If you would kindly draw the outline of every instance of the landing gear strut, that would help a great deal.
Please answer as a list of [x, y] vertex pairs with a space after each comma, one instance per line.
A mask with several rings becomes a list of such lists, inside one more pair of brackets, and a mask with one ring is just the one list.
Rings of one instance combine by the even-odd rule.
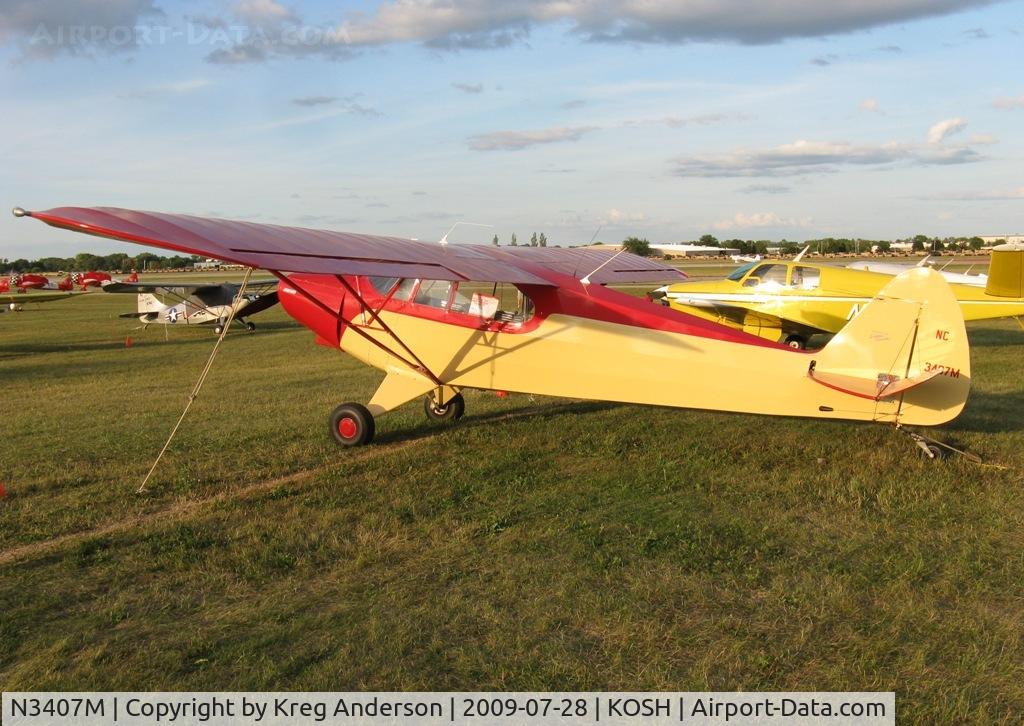
[[443, 405], [438, 405], [432, 395], [426, 396], [424, 400], [424, 407], [427, 417], [432, 420], [443, 420], [454, 421], [460, 419], [463, 415], [465, 411], [465, 404], [463, 396], [457, 393], [449, 399], [447, 403]]
[[334, 440], [339, 444], [345, 446], [358, 446], [368, 444], [373, 440], [375, 432], [375, 424], [373, 416], [367, 408], [361, 404], [349, 402], [339, 405], [332, 413], [329, 419], [329, 431]]

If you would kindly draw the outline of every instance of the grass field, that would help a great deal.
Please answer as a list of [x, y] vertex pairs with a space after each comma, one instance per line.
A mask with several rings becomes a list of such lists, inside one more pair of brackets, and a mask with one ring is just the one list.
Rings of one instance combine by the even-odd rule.
[[205, 389], [145, 494], [134, 493], [181, 409], [215, 339], [209, 328], [137, 331], [116, 315], [134, 306], [126, 297], [97, 294], [0, 315], [0, 369], [5, 411], [0, 437], [0, 590], [0, 685], [3, 689], [302, 690], [378, 689], [895, 690], [902, 723], [1018, 723], [1024, 710], [1024, 394], [1020, 382], [1023, 333], [1013, 320], [971, 326], [975, 385], [966, 412], [938, 435], [1005, 467], [922, 462], [906, 438], [884, 427], [645, 408], [468, 392], [466, 419], [455, 425], [429, 423], [416, 403], [381, 418], [375, 446], [342, 451], [327, 439], [326, 416], [339, 401], [368, 400], [381, 374], [320, 346], [277, 308], [256, 318], [259, 332], [229, 334]]

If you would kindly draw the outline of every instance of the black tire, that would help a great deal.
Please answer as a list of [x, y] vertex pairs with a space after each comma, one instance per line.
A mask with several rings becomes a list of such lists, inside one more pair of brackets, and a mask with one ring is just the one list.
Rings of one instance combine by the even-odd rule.
[[804, 337], [796, 334], [792, 334], [785, 337], [784, 343], [791, 348], [802, 350], [806, 349], [807, 341]]
[[928, 453], [922, 450], [921, 455], [922, 458], [928, 461], [940, 461], [946, 458], [948, 452], [942, 447], [934, 443], [930, 443], [926, 445], [927, 447]]
[[359, 446], [368, 444], [373, 440], [375, 432], [375, 421], [369, 410], [363, 405], [356, 403], [345, 403], [335, 408], [329, 419], [329, 432], [337, 444], [344, 446]]
[[214, 328], [214, 332], [216, 335], [220, 335], [223, 331], [225, 326], [221, 325], [223, 324], [217, 323]]
[[463, 415], [465, 411], [465, 404], [463, 396], [457, 393], [443, 406], [436, 405], [431, 395], [426, 396], [424, 402], [424, 409], [428, 418], [432, 420], [441, 420], [454, 421], [460, 419]]
[[245, 325], [248, 332], [255, 332], [256, 328], [256, 326], [253, 322], [249, 321], [245, 321]]

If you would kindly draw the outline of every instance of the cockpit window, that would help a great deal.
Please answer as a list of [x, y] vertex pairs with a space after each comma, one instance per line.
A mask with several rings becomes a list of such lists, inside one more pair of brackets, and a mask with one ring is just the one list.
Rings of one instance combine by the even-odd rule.
[[774, 283], [778, 285], [786, 285], [787, 281], [787, 266], [783, 264], [762, 264], [751, 274], [760, 279], [760, 284], [769, 283]]
[[400, 301], [405, 301], [409, 300], [418, 280], [409, 278], [403, 280], [394, 294], [393, 299]]
[[451, 281], [437, 280], [421, 280], [415, 299], [415, 303], [427, 305], [443, 309], [447, 309], [452, 286]]
[[371, 276], [368, 279], [375, 290], [382, 295], [387, 295], [398, 282], [399, 278], [395, 277]]
[[800, 290], [813, 290], [818, 288], [820, 283], [820, 270], [812, 267], [794, 266], [792, 272], [791, 286]]
[[730, 274], [727, 279], [734, 281], [740, 281], [746, 274], [750, 270], [758, 263], [754, 262], [750, 262], [743, 265]]

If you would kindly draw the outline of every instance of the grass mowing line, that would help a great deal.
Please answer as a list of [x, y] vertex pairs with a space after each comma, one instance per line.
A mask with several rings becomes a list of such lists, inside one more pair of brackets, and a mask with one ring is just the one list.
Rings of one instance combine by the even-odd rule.
[[[450, 431], [452, 426], [440, 430], [382, 446], [365, 449], [359, 453], [331, 463], [255, 483], [236, 490], [224, 491], [202, 499], [186, 500], [155, 511], [110, 524], [31, 543], [0, 552], [0, 567], [45, 555], [60, 549], [66, 545], [74, 545], [88, 538], [122, 534], [150, 523], [159, 518], [168, 521], [176, 521], [201, 508], [233, 498], [243, 499], [282, 485], [302, 481], [338, 466], [347, 466], [380, 456], [390, 455], [415, 445], [427, 442]], [[491, 423], [538, 415], [564, 413], [583, 400], [548, 406], [532, 407], [519, 411], [505, 413], [497, 416], [484, 416], [479, 423]]]

